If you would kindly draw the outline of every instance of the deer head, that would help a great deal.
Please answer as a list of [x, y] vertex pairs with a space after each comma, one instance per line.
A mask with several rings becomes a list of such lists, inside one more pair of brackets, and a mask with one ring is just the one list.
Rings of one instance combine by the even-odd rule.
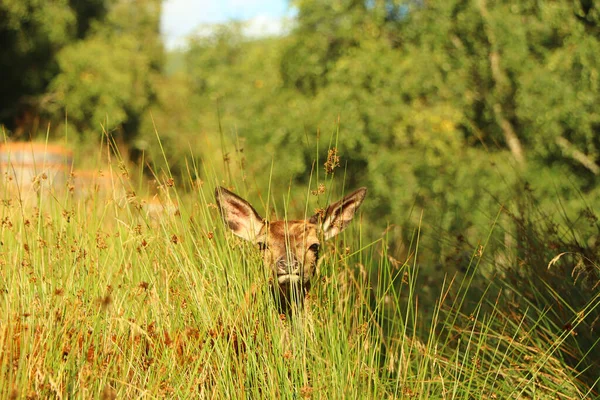
[[301, 303], [310, 286], [310, 282], [316, 270], [321, 244], [320, 238], [327, 240], [335, 236], [345, 229], [351, 221], [366, 195], [366, 188], [361, 188], [328, 206], [323, 214], [319, 213], [306, 220], [291, 220], [265, 221], [248, 202], [225, 188], [219, 187], [214, 191], [222, 217], [234, 234], [255, 244], [262, 253], [264, 266], [269, 268], [273, 276], [273, 286], [279, 295], [280, 306], [286, 311], [292, 303]]

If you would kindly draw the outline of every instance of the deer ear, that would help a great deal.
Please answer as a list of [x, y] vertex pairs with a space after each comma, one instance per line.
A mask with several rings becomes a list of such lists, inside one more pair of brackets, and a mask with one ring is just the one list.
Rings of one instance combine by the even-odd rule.
[[328, 206], [322, 218], [318, 213], [309, 220], [314, 223], [321, 221], [321, 229], [324, 235], [325, 241], [335, 236], [345, 229], [352, 220], [357, 210], [362, 203], [367, 193], [367, 189], [363, 187], [346, 196], [341, 200]]
[[217, 187], [215, 191], [215, 197], [222, 216], [228, 227], [232, 230], [234, 234], [246, 240], [253, 241], [260, 232], [264, 224], [264, 220], [248, 202], [230, 191], [222, 187]]

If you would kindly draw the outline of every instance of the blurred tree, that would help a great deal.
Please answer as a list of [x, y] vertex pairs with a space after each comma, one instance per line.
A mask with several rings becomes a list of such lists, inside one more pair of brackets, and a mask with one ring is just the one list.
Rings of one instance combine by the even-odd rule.
[[76, 15], [76, 24], [77, 26], [76, 35], [78, 39], [82, 39], [87, 35], [90, 28], [94, 21], [100, 21], [104, 20], [109, 7], [115, 0], [69, 0], [69, 4], [71, 8]]
[[83, 133], [104, 129], [112, 132], [127, 143], [134, 144], [134, 138], [138, 134], [141, 117], [155, 98], [154, 83], [161, 71], [163, 63], [163, 49], [159, 34], [160, 0], [138, 0], [134, 1], [114, 0], [103, 21], [97, 21], [91, 24], [89, 35], [84, 39], [64, 48], [56, 57], [61, 71], [52, 80], [49, 97], [51, 100], [45, 108], [58, 119], [65, 111], [68, 116], [68, 122], [74, 126], [78, 132]]
[[154, 98], [153, 82], [163, 66], [163, 48], [159, 33], [161, 0], [92, 0], [87, 2], [68, 0], [49, 2], [34, 0], [17, 1], [7, 0], [0, 3], [0, 32], [6, 44], [0, 58], [3, 78], [0, 84], [0, 121], [17, 137], [30, 128], [27, 121], [40, 113], [55, 125], [60, 125], [66, 114], [75, 131], [81, 134], [100, 130], [102, 125], [108, 132], [117, 129], [123, 139], [129, 142], [138, 133], [141, 116]]
[[[281, 46], [287, 39], [268, 38], [257, 40], [249, 40], [241, 35], [241, 25], [233, 24], [220, 27], [211, 37], [198, 39], [191, 44], [186, 63], [194, 96], [191, 104], [195, 111], [200, 133], [219, 132], [242, 151], [246, 144], [249, 149], [260, 148], [260, 156], [249, 165], [245, 165], [248, 175], [270, 168], [272, 160], [286, 166], [275, 169], [276, 179], [285, 179], [295, 174], [304, 174], [310, 170], [311, 164], [305, 160], [306, 138], [303, 132], [303, 119], [307, 114], [303, 107], [303, 98], [293, 90], [283, 87], [279, 73]], [[205, 154], [209, 158], [215, 154]]]
[[58, 72], [58, 66], [55, 60], [57, 52], [75, 38], [77, 29], [77, 14], [70, 8], [68, 0], [60, 0], [49, 2], [42, 0], [3, 0], [0, 4], [0, 41], [2, 50], [0, 56], [0, 124], [5, 124], [11, 129], [17, 128], [17, 134], [22, 134], [23, 130], [18, 128], [32, 118], [36, 108], [36, 96], [44, 92], [53, 76]]
[[[342, 128], [338, 143], [348, 160], [348, 176], [371, 179], [380, 213], [401, 215], [417, 205], [429, 211], [423, 222], [458, 237], [473, 225], [482, 225], [475, 214], [465, 210], [490, 209], [482, 201], [482, 181], [495, 200], [502, 201], [513, 185], [514, 177], [536, 175], [536, 168], [526, 169], [526, 160], [549, 166], [559, 161], [588, 182], [588, 189], [598, 180], [598, 94], [598, 7], [593, 3], [563, 1], [548, 3], [475, 0], [471, 1], [408, 1], [404, 2], [335, 0], [329, 1], [304, 0], [293, 2], [298, 9], [297, 22], [282, 56], [281, 73], [284, 84], [308, 99], [310, 112], [302, 122], [314, 131], [341, 116]], [[537, 179], [536, 185], [552, 188], [556, 181]]]

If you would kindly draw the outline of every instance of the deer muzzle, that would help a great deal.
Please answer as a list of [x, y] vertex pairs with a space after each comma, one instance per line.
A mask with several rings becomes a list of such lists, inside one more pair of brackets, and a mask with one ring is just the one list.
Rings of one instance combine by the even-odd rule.
[[276, 262], [276, 267], [277, 279], [280, 284], [296, 283], [301, 282], [302, 278], [301, 279], [302, 271], [301, 265], [296, 258], [292, 256], [293, 257], [280, 257]]

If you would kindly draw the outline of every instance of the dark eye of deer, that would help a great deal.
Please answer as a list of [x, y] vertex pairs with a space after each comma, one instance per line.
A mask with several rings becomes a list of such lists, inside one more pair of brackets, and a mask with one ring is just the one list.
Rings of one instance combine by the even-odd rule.
[[260, 251], [266, 251], [264, 250], [268, 249], [268, 245], [264, 242], [258, 242], [257, 244]]
[[318, 260], [319, 257], [319, 254], [320, 244], [316, 243], [314, 244], [312, 244], [309, 248], [309, 250], [313, 252]]

